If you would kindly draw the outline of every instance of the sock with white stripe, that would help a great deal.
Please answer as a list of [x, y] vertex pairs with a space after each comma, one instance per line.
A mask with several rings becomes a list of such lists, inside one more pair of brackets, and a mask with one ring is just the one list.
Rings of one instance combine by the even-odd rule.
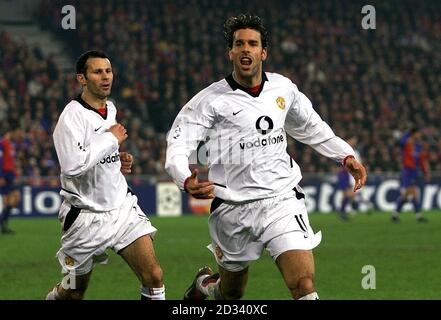
[[165, 287], [163, 286], [160, 288], [150, 288], [142, 287], [141, 290], [141, 300], [165, 300]]

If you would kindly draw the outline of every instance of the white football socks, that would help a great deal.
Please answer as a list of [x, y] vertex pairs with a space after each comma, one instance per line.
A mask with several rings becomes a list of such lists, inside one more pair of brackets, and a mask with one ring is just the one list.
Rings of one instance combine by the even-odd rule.
[[165, 300], [165, 289], [164, 285], [160, 288], [148, 288], [142, 287], [141, 290], [141, 295], [147, 299], [145, 300]]
[[298, 300], [319, 300], [319, 297], [317, 293], [316, 292], [312, 292], [312, 293], [306, 295], [299, 298]]

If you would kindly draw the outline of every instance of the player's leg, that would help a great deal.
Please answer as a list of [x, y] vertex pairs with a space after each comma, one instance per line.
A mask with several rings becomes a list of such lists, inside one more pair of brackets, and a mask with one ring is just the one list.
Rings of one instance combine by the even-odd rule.
[[355, 198], [355, 194], [353, 191], [353, 187], [349, 187], [343, 190], [343, 197], [340, 210], [339, 209], [340, 217], [344, 220], [348, 220], [349, 218], [349, 213], [347, 209], [348, 204], [352, 209], [357, 211], [358, 209], [358, 205], [356, 202]]
[[242, 298], [245, 292], [245, 290], [248, 280], [248, 267], [240, 271], [234, 272], [229, 271], [220, 266], [219, 265], [219, 269], [220, 279], [219, 284], [221, 297], [226, 300], [237, 300]]
[[9, 191], [4, 195], [3, 200], [4, 208], [2, 213], [0, 216], [0, 224], [1, 232], [5, 234], [12, 233], [13, 233], [11, 229], [9, 228], [8, 223], [9, 218], [13, 207], [12, 204], [12, 200], [13, 200], [12, 196], [12, 192]]
[[64, 200], [60, 207], [58, 219], [61, 221], [62, 234], [61, 241], [61, 246], [56, 255], [61, 266], [64, 277], [48, 294], [46, 300], [79, 300], [83, 299], [91, 277], [94, 263], [104, 263], [107, 258], [105, 251], [105, 244], [102, 248], [100, 245], [104, 236], [101, 232], [104, 224], [102, 222], [105, 218], [105, 214], [96, 214], [73, 206]]
[[46, 295], [46, 300], [81, 300], [83, 299], [91, 277], [92, 271], [91, 271], [86, 274], [78, 276], [66, 275], [59, 284], [58, 284]]
[[353, 212], [353, 214], [357, 214], [359, 210], [360, 206], [360, 202], [361, 202], [357, 194], [353, 192], [353, 189], [350, 190], [351, 204]]
[[410, 198], [413, 205], [416, 216], [416, 220], [419, 222], [428, 222], [427, 218], [423, 217], [421, 210], [421, 203], [420, 199], [417, 185], [414, 185], [409, 188], [409, 200]]
[[396, 202], [396, 210], [392, 214], [392, 221], [396, 222], [400, 219], [398, 217], [402, 209], [403, 205], [411, 199], [413, 192], [413, 188], [416, 183], [417, 173], [416, 169], [404, 168], [401, 173], [401, 183], [402, 191]]
[[346, 220], [348, 219], [348, 215], [346, 209], [347, 206], [350, 202], [350, 196], [348, 193], [347, 189], [344, 189], [342, 193], [343, 193], [343, 198], [341, 204], [341, 208], [340, 206], [339, 213], [340, 217], [344, 220]]
[[410, 186], [406, 186], [403, 192], [401, 192], [400, 196], [397, 201], [397, 205], [396, 210], [399, 214], [400, 213], [404, 204], [409, 201], [409, 199], [412, 195], [413, 194], [412, 189]]
[[396, 201], [396, 209], [392, 213], [391, 219], [394, 223], [395, 222], [399, 221], [399, 215], [401, 211], [403, 206], [408, 200], [409, 195], [410, 179], [411, 179], [409, 170], [404, 169], [401, 173], [401, 187], [400, 194]]
[[313, 255], [311, 250], [289, 250], [279, 255], [276, 260], [276, 263], [291, 294], [294, 299], [315, 300], [319, 299], [314, 286], [314, 262]]
[[16, 207], [20, 200], [20, 193], [15, 183], [15, 175], [11, 172], [7, 172], [5, 175], [5, 184], [4, 189], [5, 193], [4, 202], [4, 209], [2, 214], [0, 218], [0, 225], [2, 233], [14, 233], [8, 226], [8, 221], [10, 217], [12, 209]]
[[5, 233], [15, 233], [10, 228], [8, 224], [12, 209], [16, 208], [18, 205], [20, 201], [20, 192], [15, 186], [12, 191], [9, 193], [8, 198], [8, 204], [5, 216], [3, 221], [4, 229]]
[[321, 232], [314, 233], [310, 224], [305, 202], [305, 196], [303, 190], [298, 186], [292, 190], [296, 193], [293, 197], [280, 202], [278, 210], [274, 215], [274, 222], [265, 231], [265, 236], [268, 240], [266, 243], [266, 248], [277, 265], [288, 288], [291, 294], [294, 299], [313, 300], [319, 299], [315, 291], [314, 282], [314, 275], [315, 269], [313, 255], [311, 250], [317, 246], [321, 241]]
[[147, 300], [165, 300], [165, 290], [163, 280], [163, 273], [155, 254], [151, 237], [148, 235], [144, 235], [123, 249], [118, 252], [128, 264], [134, 272], [142, 284], [141, 298]]

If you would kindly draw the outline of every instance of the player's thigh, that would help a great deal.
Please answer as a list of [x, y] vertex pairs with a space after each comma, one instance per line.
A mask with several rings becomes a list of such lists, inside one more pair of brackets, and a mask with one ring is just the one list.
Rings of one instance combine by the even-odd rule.
[[315, 270], [314, 258], [311, 250], [288, 250], [279, 255], [276, 260], [276, 263], [285, 281], [290, 287], [296, 285], [300, 279], [304, 278], [308, 278], [313, 279]]
[[222, 295], [226, 298], [230, 298], [234, 299], [235, 298], [239, 299], [243, 294], [245, 290], [248, 280], [248, 267], [240, 271], [236, 272], [229, 271], [219, 265], [219, 272], [221, 281], [220, 285], [221, 287], [221, 291]]
[[162, 281], [162, 271], [160, 267], [154, 250], [152, 238], [148, 235], [144, 235], [139, 238], [123, 249], [118, 252], [133, 270], [137, 276], [143, 283], [151, 281], [155, 282]]

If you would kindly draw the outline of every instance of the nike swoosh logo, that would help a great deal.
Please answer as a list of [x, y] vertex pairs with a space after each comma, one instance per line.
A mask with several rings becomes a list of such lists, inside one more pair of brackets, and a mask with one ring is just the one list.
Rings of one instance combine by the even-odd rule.
[[242, 109], [236, 112], [233, 112], [233, 116], [234, 116], [241, 112], [242, 111], [244, 110]]
[[96, 132], [103, 126], [101, 126], [95, 129], [93, 130]]

